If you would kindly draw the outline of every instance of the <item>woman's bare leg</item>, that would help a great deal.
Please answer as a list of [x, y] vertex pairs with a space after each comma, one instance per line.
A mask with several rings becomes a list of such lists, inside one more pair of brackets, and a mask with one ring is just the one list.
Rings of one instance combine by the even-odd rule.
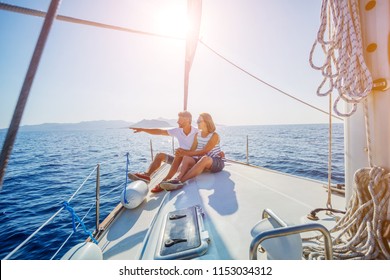
[[195, 177], [200, 174], [206, 169], [210, 169], [212, 165], [212, 158], [207, 156], [203, 156], [195, 165], [193, 165], [191, 169], [182, 176], [177, 178], [182, 182], [184, 182], [190, 179]]
[[194, 159], [193, 158], [188, 156], [184, 156], [184, 157], [178, 170], [178, 172], [177, 179], [181, 180], [181, 179], [196, 163]]

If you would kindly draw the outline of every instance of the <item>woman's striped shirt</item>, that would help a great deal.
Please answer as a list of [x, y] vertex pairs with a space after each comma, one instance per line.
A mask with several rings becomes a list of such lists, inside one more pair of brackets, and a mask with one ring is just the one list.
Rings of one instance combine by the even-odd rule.
[[[209, 133], [206, 137], [202, 137], [201, 134], [201, 132], [198, 132], [197, 137], [197, 146], [196, 150], [200, 150], [204, 149], [207, 144], [211, 138], [214, 134], [214, 131], [213, 133]], [[219, 143], [205, 155], [212, 157], [221, 157], [220, 152], [221, 154], [221, 151]]]

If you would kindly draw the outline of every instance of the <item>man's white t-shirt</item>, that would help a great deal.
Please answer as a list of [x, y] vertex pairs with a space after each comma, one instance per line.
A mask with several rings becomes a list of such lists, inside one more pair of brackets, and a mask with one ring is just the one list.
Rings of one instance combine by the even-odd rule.
[[169, 135], [177, 138], [179, 143], [179, 147], [186, 150], [190, 150], [192, 146], [194, 139], [195, 134], [198, 132], [198, 129], [192, 126], [191, 125], [191, 130], [189, 134], [187, 136], [183, 131], [183, 129], [178, 127], [176, 128], [168, 129], [167, 131]]

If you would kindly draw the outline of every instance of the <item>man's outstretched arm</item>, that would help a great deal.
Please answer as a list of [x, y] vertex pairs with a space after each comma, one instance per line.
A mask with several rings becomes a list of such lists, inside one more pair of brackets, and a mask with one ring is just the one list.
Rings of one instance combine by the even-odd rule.
[[151, 128], [143, 128], [129, 127], [130, 130], [131, 128], [134, 132], [135, 133], [143, 132], [154, 135], [160, 135], [167, 136], [169, 135], [167, 131], [168, 130], [163, 129]]

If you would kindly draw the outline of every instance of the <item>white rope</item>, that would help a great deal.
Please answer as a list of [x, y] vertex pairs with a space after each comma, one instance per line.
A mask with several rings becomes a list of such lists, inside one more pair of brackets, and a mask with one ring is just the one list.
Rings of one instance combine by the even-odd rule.
[[[322, 72], [324, 78], [317, 90], [317, 95], [321, 96], [325, 96], [337, 89], [338, 95], [333, 106], [335, 113], [340, 116], [350, 116], [357, 110], [357, 104], [367, 97], [373, 86], [372, 78], [363, 58], [362, 43], [360, 28], [358, 9], [357, 4], [355, 0], [323, 0], [321, 11], [321, 22], [317, 37], [312, 47], [310, 54], [310, 63], [311, 67]], [[315, 50], [319, 44], [326, 56], [325, 63], [321, 66], [316, 66], [313, 61]], [[343, 113], [338, 110], [338, 103], [342, 100], [353, 105], [350, 112]], [[325, 36], [328, 24], [332, 28], [327, 42]], [[323, 93], [326, 84], [329, 84], [329, 89]], [[329, 19], [327, 15], [329, 12]]]
[[[388, 207], [390, 196], [390, 173], [386, 173], [384, 169], [379, 167], [359, 169], [355, 174], [355, 179], [356, 189], [349, 203], [348, 209], [346, 213], [337, 223], [334, 228], [330, 231], [334, 237], [333, 242], [333, 255], [334, 259], [390, 259], [390, 250], [388, 246], [387, 241], [383, 236], [386, 222]], [[304, 239], [315, 243], [315, 245], [304, 246], [304, 256], [309, 259], [324, 259], [325, 255], [322, 235]]]
[[327, 202], [326, 204], [327, 208], [332, 209], [332, 203], [331, 198], [332, 190], [331, 192], [332, 174], [332, 138], [333, 140], [332, 133], [332, 127], [331, 109], [332, 95], [330, 92], [329, 99], [329, 122], [328, 131], [329, 129], [328, 136], [328, 193]]
[[364, 100], [363, 105], [364, 114], [366, 133], [366, 134], [367, 154], [369, 166], [372, 167], [374, 166], [373, 162], [372, 151], [372, 147], [371, 142], [372, 144], [371, 137], [371, 133], [370, 129], [369, 120], [368, 104], [367, 100]]
[[[371, 151], [371, 141], [369, 125], [367, 102], [367, 97], [373, 86], [372, 78], [364, 61], [363, 55], [357, 4], [355, 0], [323, 0], [321, 12], [321, 23], [316, 40], [313, 45], [310, 55], [310, 65], [317, 70], [321, 70], [324, 78], [317, 91], [318, 96], [330, 95], [335, 89], [339, 94], [334, 103], [333, 109], [338, 116], [351, 116], [356, 110], [357, 104], [364, 101], [364, 109], [369, 168], [360, 169], [355, 174], [355, 181], [356, 187], [355, 192], [349, 203], [347, 212], [337, 223], [334, 228], [330, 231], [334, 237], [333, 242], [334, 259], [390, 259], [390, 248], [384, 236], [390, 195], [390, 173], [386, 173], [384, 168], [374, 166]], [[304, 246], [304, 256], [309, 259], [325, 259], [324, 244], [321, 235], [304, 239], [315, 244]], [[314, 51], [319, 43], [326, 55], [325, 63], [321, 66], [315, 66], [313, 62]], [[346, 113], [339, 112], [337, 106], [340, 100], [353, 104], [351, 111]], [[325, 40], [324, 35], [329, 23], [329, 41]], [[322, 92], [324, 87], [328, 82], [329, 88], [326, 92]]]

